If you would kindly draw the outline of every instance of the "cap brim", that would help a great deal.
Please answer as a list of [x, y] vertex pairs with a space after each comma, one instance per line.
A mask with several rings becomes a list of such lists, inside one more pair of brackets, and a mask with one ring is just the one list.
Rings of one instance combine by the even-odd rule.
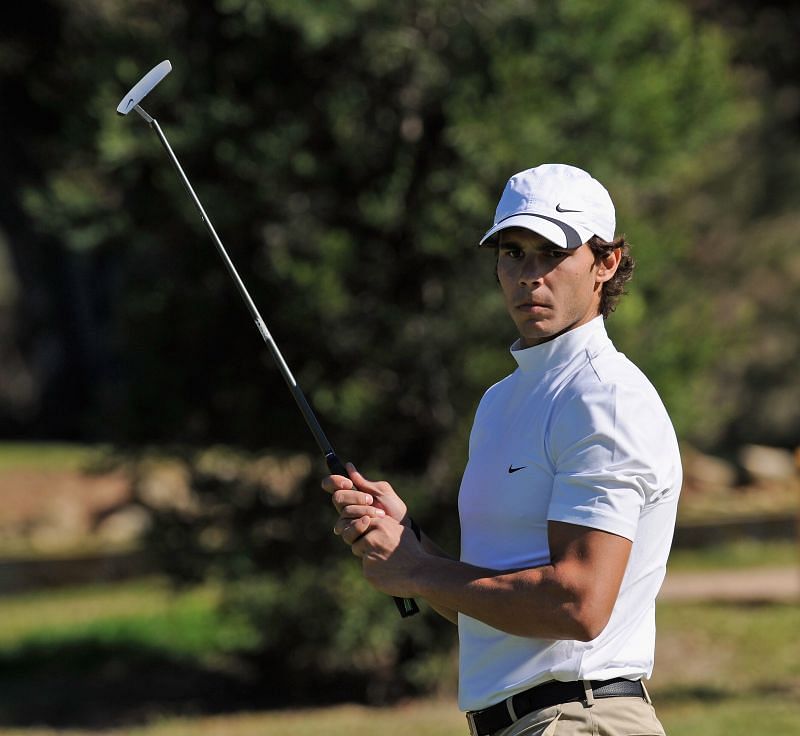
[[558, 246], [569, 249], [578, 247], [589, 240], [594, 234], [583, 228], [576, 227], [547, 216], [525, 213], [510, 216], [495, 224], [482, 238], [479, 245], [494, 245], [494, 237], [499, 231], [513, 227], [521, 227], [532, 231], [544, 237]]

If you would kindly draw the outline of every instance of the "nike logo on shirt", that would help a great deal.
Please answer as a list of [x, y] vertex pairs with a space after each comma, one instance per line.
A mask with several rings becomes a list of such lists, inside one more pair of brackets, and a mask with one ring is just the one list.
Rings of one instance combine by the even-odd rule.
[[508, 473], [510, 474], [526, 468], [528, 466], [513, 467], [513, 465], [510, 465], [508, 469]]

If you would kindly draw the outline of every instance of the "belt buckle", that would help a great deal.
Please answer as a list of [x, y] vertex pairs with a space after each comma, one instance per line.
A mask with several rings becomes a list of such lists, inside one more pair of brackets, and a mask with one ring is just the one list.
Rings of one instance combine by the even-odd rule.
[[474, 713], [469, 711], [465, 713], [465, 714], [469, 729], [470, 736], [482, 736], [479, 732], [476, 724], [474, 718]]

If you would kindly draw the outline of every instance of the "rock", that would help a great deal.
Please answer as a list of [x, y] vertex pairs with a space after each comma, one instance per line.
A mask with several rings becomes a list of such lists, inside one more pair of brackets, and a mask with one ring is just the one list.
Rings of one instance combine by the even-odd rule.
[[137, 489], [137, 495], [144, 504], [159, 511], [172, 510], [191, 511], [194, 507], [194, 503], [189, 485], [188, 471], [182, 463], [164, 461], [153, 465], [147, 469]]
[[687, 486], [700, 490], [704, 490], [724, 488], [731, 488], [736, 485], [738, 474], [733, 464], [715, 456], [705, 454], [693, 449], [683, 448], [684, 479]]
[[96, 535], [103, 541], [113, 545], [117, 545], [137, 542], [151, 525], [151, 516], [142, 506], [129, 505], [107, 516], [97, 527], [95, 531]]
[[758, 445], [746, 445], [739, 450], [739, 460], [742, 466], [754, 479], [770, 481], [791, 479], [797, 474], [797, 468], [793, 453], [784, 449]]

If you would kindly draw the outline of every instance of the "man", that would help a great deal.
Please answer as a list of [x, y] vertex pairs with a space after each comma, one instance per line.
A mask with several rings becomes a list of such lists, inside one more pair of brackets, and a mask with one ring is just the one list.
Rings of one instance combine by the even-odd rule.
[[350, 478], [331, 476], [322, 481], [340, 515], [335, 530], [362, 560], [364, 574], [374, 587], [390, 595], [426, 599], [439, 613], [458, 624], [460, 644], [459, 706], [466, 711], [471, 734], [664, 734], [641, 681], [651, 675], [655, 640], [655, 598], [664, 577], [682, 478], [677, 440], [663, 404], [647, 379], [608, 339], [604, 325], [634, 267], [625, 239], [615, 237], [615, 209], [606, 189], [582, 169], [548, 163], [516, 174], [508, 183], [497, 208], [494, 224], [480, 243], [496, 248], [497, 276], [508, 311], [521, 336], [510, 350], [519, 368], [487, 391], [476, 412], [459, 499], [462, 544], [460, 560], [449, 558], [410, 521], [406, 507], [388, 483], [367, 481], [349, 464]]

